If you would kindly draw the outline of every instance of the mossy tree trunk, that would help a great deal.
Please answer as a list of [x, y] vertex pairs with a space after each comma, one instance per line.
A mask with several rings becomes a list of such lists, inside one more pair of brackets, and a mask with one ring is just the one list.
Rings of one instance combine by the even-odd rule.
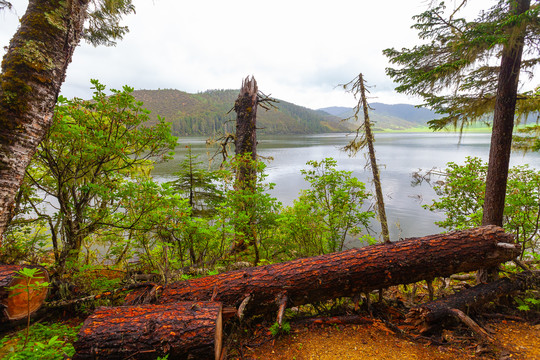
[[54, 107], [74, 51], [80, 40], [89, 0], [59, 1], [30, 0], [25, 14], [20, 21], [20, 27], [12, 39], [2, 62], [2, 72], [0, 76], [0, 148], [0, 241], [13, 213], [16, 194], [22, 182], [26, 169], [40, 142], [52, 122]]

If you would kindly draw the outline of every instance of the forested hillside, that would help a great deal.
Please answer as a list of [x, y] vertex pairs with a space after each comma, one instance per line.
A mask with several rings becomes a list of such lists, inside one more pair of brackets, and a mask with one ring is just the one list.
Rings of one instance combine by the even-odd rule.
[[[234, 111], [230, 112], [238, 95], [238, 90], [209, 90], [201, 93], [193, 94], [171, 89], [163, 90], [140, 90], [133, 92], [136, 99], [143, 101], [145, 107], [151, 111], [151, 119], [156, 120], [158, 115], [165, 118], [166, 122], [171, 122], [173, 133], [178, 136], [197, 135], [212, 135], [226, 130], [232, 132], [235, 125], [234, 121], [235, 115]], [[347, 131], [351, 128], [337, 117], [323, 112], [313, 110], [280, 100], [275, 104], [277, 108], [266, 111], [261, 108], [258, 112], [258, 121], [259, 133], [268, 134], [289, 134], [339, 132]]]

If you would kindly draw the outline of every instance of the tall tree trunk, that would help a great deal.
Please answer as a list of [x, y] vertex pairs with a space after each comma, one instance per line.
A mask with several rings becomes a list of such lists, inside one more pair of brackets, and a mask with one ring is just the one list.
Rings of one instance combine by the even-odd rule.
[[374, 138], [371, 127], [371, 123], [369, 117], [367, 100], [366, 100], [364, 80], [362, 73], [359, 76], [359, 82], [361, 94], [361, 98], [364, 116], [365, 130], [366, 139], [367, 143], [371, 169], [372, 169], [373, 179], [375, 185], [377, 206], [377, 210], [381, 226], [383, 239], [385, 243], [390, 243], [388, 224], [386, 215], [379, 170], [376, 159], [374, 147]]
[[[235, 154], [239, 162], [236, 175], [236, 181], [235, 186], [238, 191], [255, 193], [256, 189], [257, 174], [256, 173], [255, 162], [257, 157], [256, 148], [257, 144], [256, 133], [256, 121], [258, 102], [258, 88], [257, 83], [254, 77], [247, 77], [243, 81], [240, 93], [234, 105], [234, 109], [237, 114], [236, 125]], [[250, 218], [246, 224], [237, 229], [239, 233], [236, 238], [236, 242], [234, 246], [234, 252], [246, 250], [248, 244], [254, 247], [255, 255], [255, 266], [258, 261], [257, 237], [254, 220]], [[248, 208], [256, 205], [251, 202], [246, 200], [240, 207], [239, 211], [251, 212]], [[251, 154], [248, 158], [245, 154]]]
[[[524, 41], [525, 28], [521, 26], [516, 28], [509, 36], [508, 42], [504, 45], [502, 54], [494, 112], [493, 127], [491, 140], [488, 170], [486, 181], [485, 200], [483, 207], [483, 214], [482, 225], [492, 225], [503, 226], [503, 216], [505, 204], [505, 198], [512, 141], [512, 136], [517, 96], [517, 92]], [[511, 2], [511, 12], [516, 15], [524, 14], [530, 7], [530, 0], [517, 0]], [[486, 281], [488, 277], [495, 277], [495, 269], [488, 270], [484, 269], [477, 272], [477, 279], [482, 282]]]
[[[493, 127], [491, 140], [488, 172], [486, 180], [486, 189], [482, 225], [502, 225], [509, 164], [511, 150], [512, 134], [514, 123], [514, 118], [517, 96], [517, 92], [525, 32], [523, 27], [517, 27], [510, 36], [508, 43], [504, 45], [501, 61], [494, 113]], [[518, 0], [513, 2], [512, 12], [517, 15], [524, 14], [530, 7], [530, 0]]]
[[2, 62], [2, 73], [0, 77], [0, 149], [0, 246], [3, 234], [13, 214], [14, 201], [28, 165], [39, 144], [52, 122], [54, 107], [74, 51], [80, 40], [89, 0], [62, 1], [58, 0], [30, 0], [25, 15], [21, 18], [20, 26], [10, 43], [9, 48]]

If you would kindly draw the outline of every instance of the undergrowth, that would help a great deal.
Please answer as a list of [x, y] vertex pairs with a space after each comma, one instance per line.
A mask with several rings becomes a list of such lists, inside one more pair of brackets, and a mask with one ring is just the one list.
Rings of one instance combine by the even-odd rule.
[[74, 326], [70, 324], [60, 323], [52, 323], [48, 324], [36, 323], [30, 327], [28, 344], [24, 347], [24, 332], [19, 332], [12, 334], [6, 336], [0, 340], [0, 358], [7, 360], [53, 360], [71, 358], [75, 352], [73, 344], [76, 340], [81, 324]]

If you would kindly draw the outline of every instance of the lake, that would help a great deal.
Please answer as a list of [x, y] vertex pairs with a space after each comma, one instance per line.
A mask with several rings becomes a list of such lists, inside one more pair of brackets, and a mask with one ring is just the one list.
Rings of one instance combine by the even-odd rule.
[[[395, 241], [401, 238], [414, 237], [437, 233], [442, 230], [433, 222], [443, 219], [443, 214], [431, 212], [422, 208], [423, 204], [430, 204], [437, 196], [430, 184], [426, 183], [416, 187], [411, 186], [412, 173], [421, 169], [425, 171], [434, 167], [443, 169], [447, 162], [463, 163], [467, 156], [477, 156], [487, 161], [489, 154], [490, 134], [470, 133], [463, 134], [460, 141], [459, 135], [454, 133], [376, 133], [375, 149], [381, 172], [381, 179], [390, 231], [391, 240]], [[267, 181], [276, 184], [271, 194], [285, 205], [290, 205], [298, 195], [300, 190], [308, 187], [299, 170], [304, 169], [308, 160], [321, 160], [326, 157], [332, 157], [337, 160], [339, 169], [350, 171], [374, 191], [371, 181], [371, 170], [366, 168], [367, 159], [363, 152], [352, 158], [340, 150], [353, 136], [345, 134], [318, 134], [316, 135], [289, 135], [265, 137], [259, 137], [258, 153], [262, 156], [274, 158], [267, 163]], [[179, 144], [174, 159], [166, 163], [156, 165], [152, 175], [159, 181], [168, 181], [173, 179], [173, 175], [186, 152], [186, 145], [191, 144], [193, 153], [202, 154], [200, 160], [206, 159], [208, 154], [213, 154], [216, 149], [206, 147], [206, 137], [179, 138]], [[528, 164], [532, 167], [540, 169], [540, 154], [534, 153], [522, 154], [513, 152], [510, 165]], [[372, 233], [376, 238], [381, 228], [375, 220], [372, 225]]]

